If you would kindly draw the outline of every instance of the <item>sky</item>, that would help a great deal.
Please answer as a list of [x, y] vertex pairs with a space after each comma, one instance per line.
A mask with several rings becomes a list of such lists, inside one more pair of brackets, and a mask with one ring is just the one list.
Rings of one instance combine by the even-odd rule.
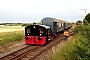
[[[65, 20], [71, 22], [76, 22], [78, 20], [83, 20], [83, 17], [87, 14], [90, 12], [90, 0], [0, 0], [0, 23], [27, 23], [40, 22], [43, 18], [48, 17], [56, 18], [58, 19]], [[85, 15], [85, 11], [86, 10], [86, 12], [86, 13]], [[84, 9], [85, 9], [84, 11], [83, 9]]]

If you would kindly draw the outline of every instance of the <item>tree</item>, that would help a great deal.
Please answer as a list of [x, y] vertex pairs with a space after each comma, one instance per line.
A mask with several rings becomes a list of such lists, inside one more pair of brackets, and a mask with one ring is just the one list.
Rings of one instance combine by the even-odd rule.
[[81, 25], [82, 23], [81, 19], [80, 21], [79, 19], [76, 23], [76, 25]]
[[84, 25], [88, 25], [89, 24], [87, 20], [85, 20], [83, 21]]
[[87, 20], [88, 23], [90, 23], [90, 13], [89, 13], [85, 16], [84, 21]]
[[29, 26], [33, 24], [25, 23], [21, 25], [24, 26]]
[[34, 21], [33, 24], [36, 24]]

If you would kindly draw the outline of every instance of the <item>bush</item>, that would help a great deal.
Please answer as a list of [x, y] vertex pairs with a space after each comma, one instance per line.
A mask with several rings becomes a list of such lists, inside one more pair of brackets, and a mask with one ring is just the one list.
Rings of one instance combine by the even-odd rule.
[[[90, 33], [89, 35], [90, 31], [90, 24], [88, 25], [84, 25], [76, 27], [74, 31], [75, 34], [79, 34], [79, 36], [77, 40], [79, 42], [75, 43], [75, 46], [76, 50], [74, 50], [74, 52], [77, 56], [77, 59], [75, 60], [89, 60], [90, 58]], [[78, 32], [75, 31], [78, 30]]]
[[77, 38], [78, 42], [76, 43], [74, 44], [76, 45], [74, 45], [76, 49], [74, 50], [74, 54], [75, 53], [77, 58], [75, 59], [78, 60], [89, 60], [90, 58], [90, 47], [89, 49], [90, 45], [88, 45], [88, 41], [85, 37], [81, 36], [79, 36], [78, 40]]

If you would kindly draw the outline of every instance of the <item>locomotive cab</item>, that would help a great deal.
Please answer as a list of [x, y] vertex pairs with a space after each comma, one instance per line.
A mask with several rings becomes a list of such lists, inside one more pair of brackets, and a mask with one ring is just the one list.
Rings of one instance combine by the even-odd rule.
[[33, 25], [25, 27], [25, 40], [26, 44], [35, 45], [45, 45], [48, 41], [48, 34], [51, 33], [47, 31], [51, 29], [50, 28], [49, 26], [41, 25]]

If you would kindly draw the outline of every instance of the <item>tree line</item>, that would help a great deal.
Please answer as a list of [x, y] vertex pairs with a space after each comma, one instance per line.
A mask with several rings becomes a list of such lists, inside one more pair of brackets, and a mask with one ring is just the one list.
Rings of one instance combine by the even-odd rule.
[[0, 23], [0, 25], [9, 26], [27, 26], [35, 24], [42, 24], [39, 22], [37, 23], [35, 22], [31, 23]]

